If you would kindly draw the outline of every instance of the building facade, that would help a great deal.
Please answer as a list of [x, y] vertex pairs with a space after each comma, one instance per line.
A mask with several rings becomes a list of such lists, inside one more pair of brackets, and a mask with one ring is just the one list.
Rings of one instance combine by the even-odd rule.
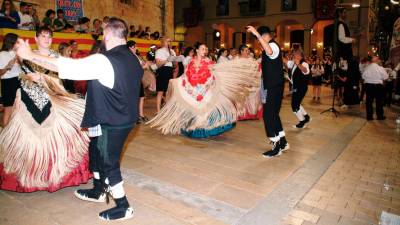
[[[182, 41], [187, 45], [191, 45], [198, 41], [205, 42], [208, 46], [229, 48], [238, 46], [244, 42], [257, 49], [254, 37], [245, 33], [245, 26], [250, 25], [257, 26], [262, 25], [266, 25], [275, 31], [276, 40], [284, 50], [288, 50], [296, 46], [301, 46], [307, 55], [313, 50], [321, 54], [333, 46], [334, 21], [333, 18], [336, 2], [335, 0], [216, 0], [175, 0], [175, 40]], [[369, 5], [369, 0], [355, 0], [351, 1], [340, 1], [340, 3], [346, 6], [348, 14], [347, 19], [351, 29], [352, 34], [356, 34], [358, 40], [353, 50], [356, 55], [364, 56], [368, 53], [369, 45], [368, 31]], [[188, 18], [194, 20], [193, 14], [198, 14], [198, 24], [193, 20], [191, 24], [187, 24]], [[352, 3], [357, 3], [361, 6], [357, 8], [352, 8]], [[220, 38], [215, 37], [216, 30], [220, 33]], [[194, 8], [200, 8], [197, 13]]]

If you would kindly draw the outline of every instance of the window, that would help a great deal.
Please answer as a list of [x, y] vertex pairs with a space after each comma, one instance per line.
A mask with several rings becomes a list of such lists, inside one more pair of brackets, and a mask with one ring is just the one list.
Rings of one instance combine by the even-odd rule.
[[124, 4], [131, 5], [133, 4], [133, 0], [120, 0], [120, 2]]
[[216, 12], [217, 16], [228, 16], [229, 14], [229, 0], [218, 0], [217, 5], [217, 7]]
[[253, 16], [264, 15], [265, 13], [265, 0], [239, 0], [239, 2], [240, 12], [241, 16]]
[[297, 0], [282, 0], [282, 6], [281, 11], [296, 11], [297, 9]]

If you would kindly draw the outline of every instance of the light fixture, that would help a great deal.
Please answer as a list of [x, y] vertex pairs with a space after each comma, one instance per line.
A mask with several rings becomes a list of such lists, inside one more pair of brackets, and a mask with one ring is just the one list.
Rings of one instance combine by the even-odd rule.
[[284, 45], [285, 48], [289, 48], [290, 46], [290, 42], [285, 42]]
[[390, 9], [390, 8], [387, 4], [384, 8], [386, 11]]
[[220, 37], [220, 32], [218, 31], [215, 33], [216, 37]]
[[391, 4], [395, 5], [399, 5], [400, 1], [398, 0], [390, 0]]
[[352, 6], [352, 8], [359, 8], [360, 6], [360, 4], [358, 3], [353, 3]]
[[225, 43], [222, 43], [221, 42], [220, 47], [224, 48], [225, 47]]
[[317, 42], [317, 46], [318, 48], [322, 48], [323, 46], [323, 42]]
[[314, 30], [312, 29], [310, 29], [310, 33], [313, 34], [314, 32]]

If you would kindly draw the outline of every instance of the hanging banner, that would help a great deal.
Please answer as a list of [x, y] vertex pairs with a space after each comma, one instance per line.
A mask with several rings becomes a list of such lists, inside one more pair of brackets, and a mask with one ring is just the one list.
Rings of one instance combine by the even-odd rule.
[[83, 0], [56, 0], [56, 10], [61, 9], [64, 11], [64, 16], [66, 20], [71, 21], [78, 21], [78, 19], [84, 16], [83, 7]]

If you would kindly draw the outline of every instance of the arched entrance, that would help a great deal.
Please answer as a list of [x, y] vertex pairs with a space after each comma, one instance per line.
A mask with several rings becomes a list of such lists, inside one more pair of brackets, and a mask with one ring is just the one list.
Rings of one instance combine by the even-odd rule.
[[333, 20], [320, 20], [316, 22], [315, 22], [312, 27], [312, 32], [310, 42], [310, 49], [312, 50], [316, 50], [318, 55], [323, 55], [324, 51], [329, 52], [331, 51], [333, 44], [334, 33], [333, 24]]
[[305, 42], [304, 36], [304, 32], [305, 26], [301, 23], [296, 20], [284, 20], [277, 24], [275, 30], [276, 40], [281, 46], [284, 50], [289, 50], [293, 48], [294, 47], [299, 47], [304, 48]]

